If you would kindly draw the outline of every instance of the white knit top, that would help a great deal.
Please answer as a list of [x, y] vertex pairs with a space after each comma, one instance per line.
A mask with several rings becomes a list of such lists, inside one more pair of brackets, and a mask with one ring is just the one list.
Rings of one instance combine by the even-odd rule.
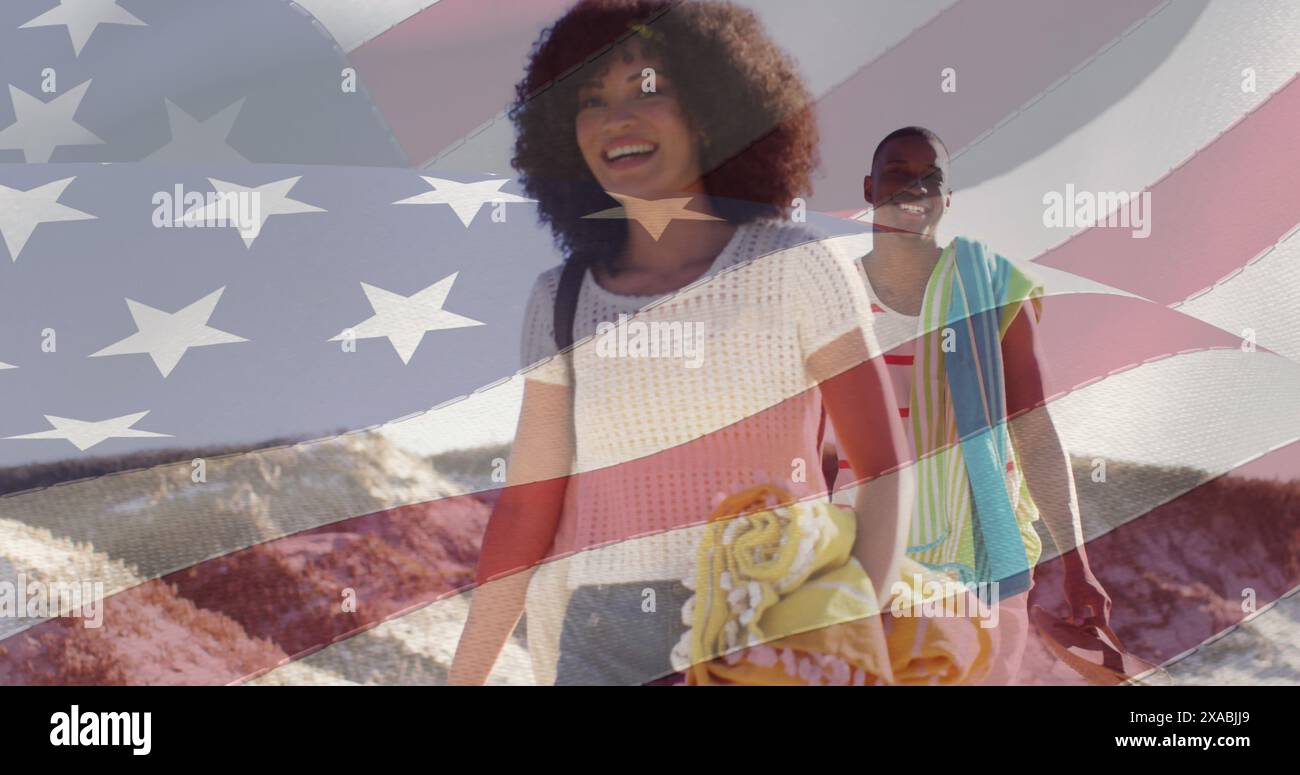
[[[693, 571], [695, 530], [674, 529], [706, 522], [719, 499], [759, 483], [776, 483], [799, 497], [823, 490], [818, 432], [823, 418], [821, 398], [805, 367], [809, 355], [851, 330], [859, 333], [872, 354], [880, 352], [870, 328], [870, 302], [852, 261], [815, 241], [811, 232], [783, 221], [765, 220], [742, 225], [702, 278], [683, 289], [661, 296], [623, 296], [606, 290], [587, 272], [577, 301], [574, 330], [576, 473], [570, 483], [556, 543], [557, 552], [582, 550], [570, 564], [568, 586], [682, 579]], [[570, 382], [564, 358], [554, 357], [553, 308], [561, 270], [557, 266], [538, 277], [526, 313], [522, 347], [526, 378], [558, 384]]]

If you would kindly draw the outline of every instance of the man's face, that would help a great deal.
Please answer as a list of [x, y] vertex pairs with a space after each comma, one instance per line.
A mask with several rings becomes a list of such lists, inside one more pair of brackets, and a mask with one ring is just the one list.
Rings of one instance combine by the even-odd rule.
[[890, 140], [882, 147], [872, 167], [872, 174], [864, 179], [864, 198], [874, 209], [874, 224], [884, 229], [933, 239], [945, 210], [952, 205], [947, 172], [948, 161], [942, 147], [921, 136], [907, 135]]
[[[600, 185], [606, 190], [648, 199], [656, 199], [688, 191], [703, 193], [697, 138], [678, 101], [675, 84], [663, 70], [660, 62], [634, 47], [631, 51], [613, 51], [609, 57], [610, 65], [598, 76], [580, 86], [575, 124], [576, 140], [585, 162]], [[655, 70], [654, 91], [645, 91], [645, 67]]]

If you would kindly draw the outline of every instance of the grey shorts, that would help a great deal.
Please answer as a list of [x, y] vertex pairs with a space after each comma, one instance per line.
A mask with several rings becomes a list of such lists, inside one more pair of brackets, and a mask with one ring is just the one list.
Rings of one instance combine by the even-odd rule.
[[664, 581], [624, 584], [584, 586], [572, 592], [562, 625], [555, 685], [640, 685], [675, 672], [669, 657], [687, 627], [682, 620], [682, 608], [691, 592], [679, 582]]

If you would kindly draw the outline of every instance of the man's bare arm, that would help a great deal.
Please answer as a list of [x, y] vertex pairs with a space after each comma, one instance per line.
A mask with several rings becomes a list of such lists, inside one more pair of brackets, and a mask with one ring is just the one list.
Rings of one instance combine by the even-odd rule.
[[1066, 596], [1076, 619], [1084, 619], [1083, 610], [1090, 609], [1093, 616], [1108, 619], [1111, 600], [1090, 567], [1081, 523], [1076, 489], [1069, 458], [1045, 403], [1044, 386], [1044, 359], [1032, 304], [1026, 301], [1002, 340], [1008, 411], [1034, 407], [1010, 423], [1011, 435], [1030, 493], [1064, 564]]

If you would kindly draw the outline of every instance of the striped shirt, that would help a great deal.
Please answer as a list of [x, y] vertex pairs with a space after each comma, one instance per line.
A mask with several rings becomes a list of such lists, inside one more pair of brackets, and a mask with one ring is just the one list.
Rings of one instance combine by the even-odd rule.
[[[972, 547], [963, 538], [969, 531], [968, 521], [973, 504], [941, 362], [935, 362], [918, 351], [920, 333], [938, 331], [946, 325], [944, 294], [928, 294], [919, 316], [905, 316], [881, 303], [860, 260], [856, 262], [874, 314], [872, 322], [898, 402], [910, 460], [916, 461], [914, 471], [917, 487], [906, 551], [911, 558], [938, 570], [973, 564]], [[1042, 548], [1030, 523], [1038, 516], [1013, 460], [1007, 462], [1008, 488], [1031, 562], [1036, 562]], [[835, 487], [846, 488], [833, 494], [832, 502], [853, 507], [857, 489], [847, 486], [854, 479], [848, 461], [841, 459]], [[950, 258], [951, 244], [941, 257], [932, 282], [939, 289], [951, 287], [956, 264]], [[828, 426], [827, 439], [834, 440]]]
[[[930, 374], [938, 364], [916, 364], [918, 337], [923, 331], [942, 327], [940, 312], [934, 304], [917, 316], [904, 315], [886, 306], [872, 286], [862, 263], [860, 259], [856, 263], [874, 314], [872, 323], [882, 350], [886, 353], [885, 362], [899, 408], [909, 456], [916, 464], [914, 471], [918, 485], [907, 543], [907, 553], [914, 559], [932, 565], [946, 565], [957, 560], [956, 525], [951, 523], [952, 516], [966, 513], [970, 507], [970, 493], [957, 469], [963, 465], [960, 453], [956, 454], [955, 424], [950, 405], [931, 392], [946, 388]], [[844, 488], [853, 478], [848, 460], [841, 459], [837, 485]], [[833, 495], [833, 502], [852, 506], [857, 488], [850, 487]], [[950, 283], [952, 264], [945, 249], [937, 282]], [[925, 385], [913, 385], [918, 373], [924, 375]]]
[[[885, 353], [884, 360], [905, 429], [909, 427], [911, 394], [916, 345], [916, 337], [919, 332], [920, 315], [905, 315], [884, 305], [871, 285], [860, 260], [856, 264], [869, 297], [873, 328]], [[848, 459], [841, 458], [838, 465], [841, 470], [850, 469]], [[827, 440], [834, 441], [833, 431], [828, 424], [826, 434]], [[850, 477], [846, 474], [845, 481]]]

